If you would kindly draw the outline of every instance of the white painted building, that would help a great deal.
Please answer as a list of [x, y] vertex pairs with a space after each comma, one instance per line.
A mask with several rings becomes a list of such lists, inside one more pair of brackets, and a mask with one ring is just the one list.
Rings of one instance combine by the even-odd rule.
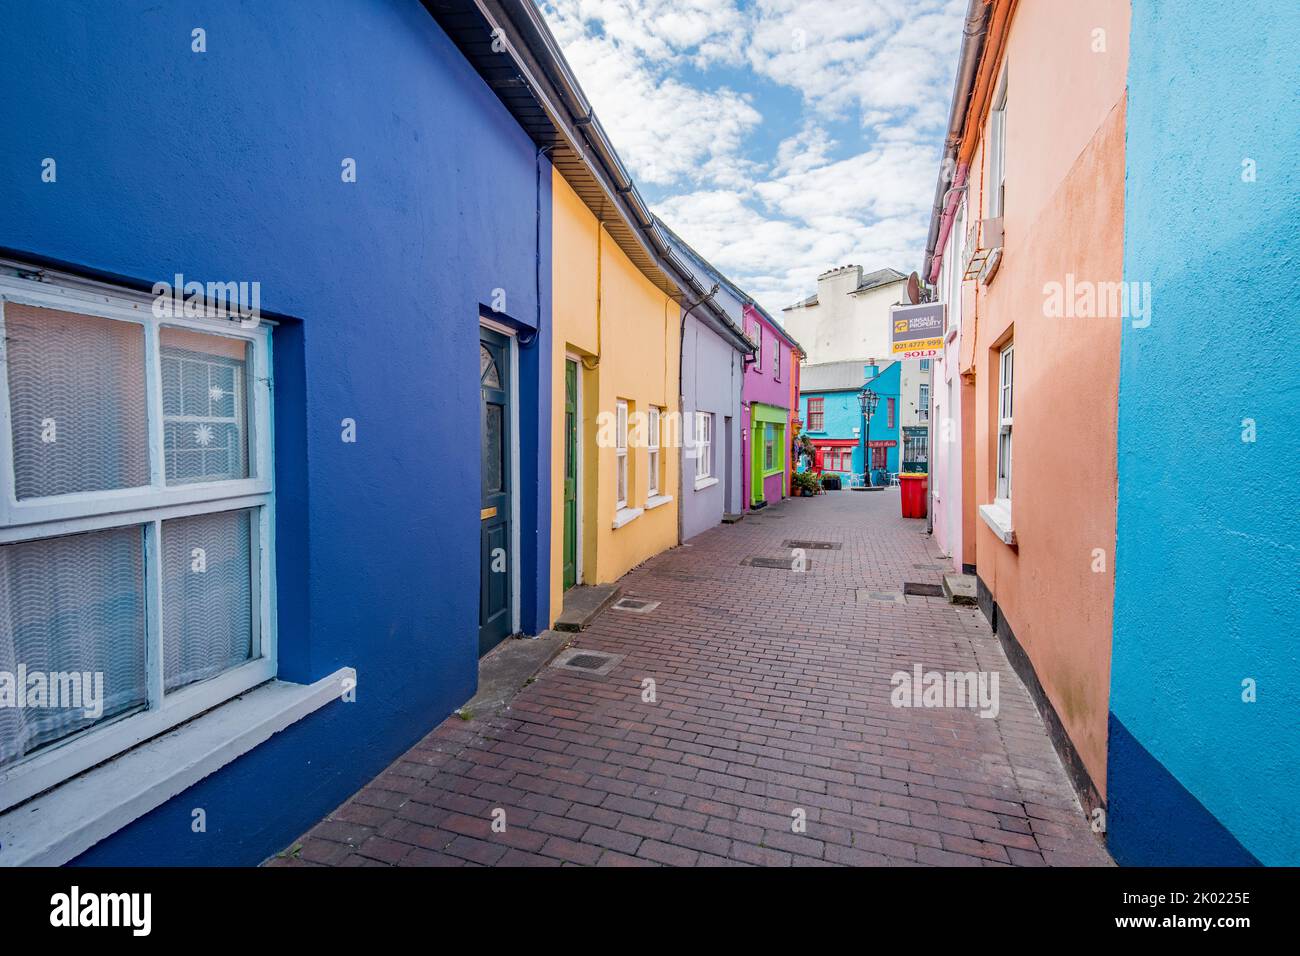
[[[935, 285], [936, 298], [946, 305], [946, 330], [943, 352], [933, 363], [931, 384], [934, 428], [930, 484], [933, 530], [937, 545], [950, 560], [954, 571], [961, 573], [973, 562], [973, 542], [967, 541], [963, 521], [962, 391], [964, 386], [960, 374], [962, 287], [962, 275], [965, 252], [965, 201], [957, 206], [953, 227], [947, 238], [947, 247]], [[963, 561], [963, 552], [970, 556], [970, 562]]]

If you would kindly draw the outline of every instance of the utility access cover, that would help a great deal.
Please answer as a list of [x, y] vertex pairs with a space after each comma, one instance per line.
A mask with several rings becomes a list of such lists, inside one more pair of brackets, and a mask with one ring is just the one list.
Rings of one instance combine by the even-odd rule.
[[797, 565], [804, 570], [810, 569], [813, 562], [805, 557], [800, 563], [794, 556], [779, 558], [752, 556], [744, 559], [740, 562], [741, 566], [746, 566], [794, 571]]
[[843, 547], [841, 542], [836, 542], [816, 540], [787, 540], [783, 542], [782, 546], [788, 548], [793, 548], [808, 550], [839, 550]]
[[586, 649], [574, 648], [565, 651], [558, 655], [551, 666], [557, 669], [605, 677], [624, 657], [620, 655]]
[[944, 597], [942, 586], [940, 585], [914, 582], [904, 582], [903, 591], [905, 595], [940, 597]]

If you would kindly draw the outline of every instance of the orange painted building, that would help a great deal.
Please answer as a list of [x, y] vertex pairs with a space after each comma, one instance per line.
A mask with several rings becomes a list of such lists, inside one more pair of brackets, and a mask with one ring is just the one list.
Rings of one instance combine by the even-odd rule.
[[[950, 319], [958, 325], [955, 356], [961, 378], [960, 451], [960, 475], [962, 510], [961, 561], [975, 564], [980, 604], [1037, 702], [1085, 805], [1104, 805], [1116, 515], [1116, 428], [1121, 317], [1105, 313], [1107, 295], [1123, 278], [1124, 148], [1129, 15], [1128, 1], [992, 0], [983, 6], [984, 34], [959, 137], [949, 140], [956, 176], [941, 193], [948, 217], [964, 225], [961, 237], [947, 235], [947, 248], [960, 258], [961, 293], [949, 302]], [[926, 273], [938, 275], [945, 246], [933, 242]]]

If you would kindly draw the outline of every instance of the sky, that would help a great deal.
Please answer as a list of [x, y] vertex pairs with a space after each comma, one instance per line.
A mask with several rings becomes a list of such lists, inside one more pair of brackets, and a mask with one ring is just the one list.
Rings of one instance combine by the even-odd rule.
[[869, 271], [890, 266], [908, 274], [921, 266], [967, 0], [536, 0], [604, 127], [654, 213], [772, 313], [815, 292], [817, 274], [851, 262]]

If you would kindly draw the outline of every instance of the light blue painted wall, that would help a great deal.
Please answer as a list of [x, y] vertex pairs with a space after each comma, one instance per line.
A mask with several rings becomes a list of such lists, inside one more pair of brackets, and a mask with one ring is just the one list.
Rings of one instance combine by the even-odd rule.
[[[860, 443], [854, 448], [852, 462], [853, 474], [863, 473], [862, 426], [862, 414], [857, 391], [822, 391], [800, 390], [800, 412], [804, 422], [808, 422], [808, 401], [810, 397], [822, 397], [824, 413], [824, 429], [817, 430], [806, 429], [806, 434], [815, 442], [819, 439], [855, 439]], [[867, 378], [867, 368], [864, 364], [864, 381], [879, 397], [878, 405], [870, 421], [868, 436], [871, 441], [893, 440], [896, 444], [887, 451], [887, 471], [894, 472], [899, 471], [901, 410], [899, 403], [901, 365], [897, 361], [881, 367], [877, 375]], [[888, 399], [895, 401], [895, 411], [892, 427], [889, 422]]]
[[[824, 428], [819, 430], [805, 429], [804, 433], [815, 442], [819, 439], [854, 439], [861, 443], [860, 425], [862, 417], [856, 392], [800, 392], [800, 415], [804, 422], [808, 421], [809, 399], [814, 397], [823, 399]], [[853, 449], [852, 466], [854, 473], [862, 473], [862, 453], [860, 444]], [[860, 428], [856, 434], [854, 428]]]
[[[1245, 0], [1227, 12], [1218, 4], [1134, 0], [1129, 71], [1125, 248], [1125, 280], [1151, 283], [1151, 325], [1123, 329], [1119, 397], [1119, 480], [1108, 785], [1110, 848], [1120, 863], [1300, 863], [1300, 627], [1297, 623], [1300, 523], [1297, 331], [1300, 327], [1300, 181], [1295, 168], [1300, 149], [1300, 4]], [[1258, 702], [1242, 702], [1242, 680], [1257, 681]], [[1243, 181], [1243, 160], [1255, 161], [1255, 182]], [[1254, 420], [1256, 441], [1242, 441], [1246, 419]]]

